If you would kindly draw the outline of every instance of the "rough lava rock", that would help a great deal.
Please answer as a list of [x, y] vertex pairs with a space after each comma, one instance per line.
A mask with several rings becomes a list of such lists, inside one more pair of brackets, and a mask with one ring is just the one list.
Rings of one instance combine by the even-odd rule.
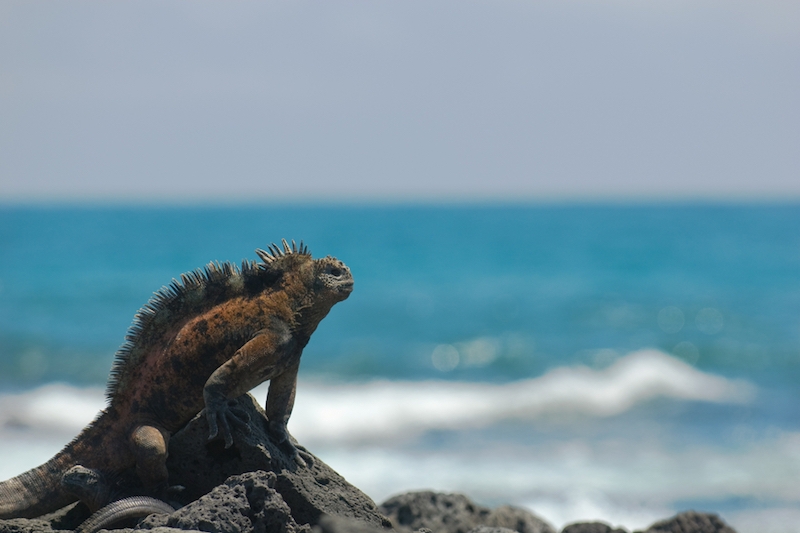
[[579, 522], [581, 523], [576, 523], [565, 526], [561, 533], [628, 533], [627, 530], [617, 528], [616, 529], [605, 523], [601, 522]]
[[381, 504], [379, 508], [382, 513], [389, 518], [396, 529], [405, 532], [414, 531], [425, 527], [437, 533], [466, 533], [479, 525], [484, 525], [491, 510], [475, 504], [464, 495], [456, 494], [446, 494], [429, 491], [421, 491], [403, 494], [393, 497]]
[[239, 533], [252, 531], [258, 533], [310, 533], [311, 529], [309, 525], [298, 525], [292, 517], [290, 508], [274, 489], [276, 475], [271, 472], [258, 471], [231, 477], [222, 485], [215, 488], [207, 495], [169, 515], [152, 515], [143, 520], [136, 529], [152, 529], [160, 527], [167, 527], [182, 530], [197, 530], [212, 533]]
[[650, 526], [644, 533], [736, 533], [734, 529], [729, 526], [716, 514], [704, 513], [693, 511], [688, 511], [679, 514], [673, 517], [656, 523]]
[[492, 510], [486, 520], [485, 525], [495, 528], [501, 528], [510, 529], [519, 533], [556, 533], [551, 525], [539, 517], [527, 510], [517, 507], [503, 505]]
[[515, 531], [507, 528], [499, 527], [483, 526], [479, 526], [472, 529], [469, 533], [515, 533]]
[[72, 504], [62, 509], [35, 519], [28, 519], [20, 518], [14, 519], [0, 520], [0, 533], [49, 533], [61, 531], [72, 531], [81, 523], [89, 517], [91, 513], [87, 507], [80, 503]]
[[237, 399], [237, 407], [247, 414], [250, 419], [248, 426], [249, 432], [235, 431], [233, 447], [225, 449], [221, 439], [208, 441], [209, 428], [202, 413], [171, 438], [167, 463], [171, 483], [186, 487], [180, 497], [184, 504], [193, 501], [222, 484], [230, 476], [260, 470], [273, 472], [276, 476], [274, 488], [288, 505], [297, 524], [317, 524], [323, 514], [355, 519], [380, 528], [392, 527], [371, 499], [323, 462], [298, 445], [308, 465], [304, 467], [297, 466], [285, 450], [272, 442], [266, 431], [267, 420], [265, 413], [252, 396], [248, 394]]
[[438, 493], [430, 491], [408, 493], [393, 497], [382, 504], [379, 509], [390, 519], [395, 528], [403, 532], [412, 532], [424, 527], [436, 533], [467, 533], [481, 526], [510, 529], [522, 533], [556, 533], [555, 529], [546, 522], [528, 511], [510, 506], [502, 506], [494, 510], [478, 505], [463, 495]]
[[[320, 519], [318, 524], [312, 527], [312, 533], [386, 533], [387, 530], [376, 528], [372, 525], [352, 519], [327, 515], [323, 515]], [[391, 533], [393, 530], [388, 530]]]

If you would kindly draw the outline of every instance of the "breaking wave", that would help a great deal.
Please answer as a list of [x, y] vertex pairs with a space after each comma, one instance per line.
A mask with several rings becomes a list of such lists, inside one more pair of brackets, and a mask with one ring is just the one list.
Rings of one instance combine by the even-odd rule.
[[[369, 441], [412, 436], [433, 429], [465, 429], [489, 425], [505, 419], [533, 419], [547, 414], [566, 413], [605, 417], [621, 414], [636, 405], [659, 397], [693, 401], [720, 403], [746, 403], [753, 400], [756, 390], [752, 384], [703, 372], [678, 359], [656, 350], [641, 350], [620, 358], [609, 367], [599, 370], [583, 366], [556, 368], [537, 378], [502, 384], [427, 381], [417, 382], [379, 381], [357, 384], [300, 383], [296, 409], [289, 425], [293, 433], [302, 441]], [[266, 388], [262, 386], [253, 391], [259, 400], [266, 397]]]
[[[752, 400], [757, 390], [752, 384], [703, 372], [673, 357], [655, 350], [641, 350], [620, 358], [607, 368], [598, 370], [583, 366], [562, 367], [554, 369], [537, 378], [501, 384], [436, 381], [379, 381], [334, 384], [317, 381], [301, 381], [296, 406], [289, 426], [299, 440], [334, 442], [371, 441], [419, 434], [431, 429], [465, 429], [489, 425], [503, 419], [533, 419], [550, 413], [575, 413], [590, 416], [606, 417], [623, 413], [636, 405], [659, 397], [702, 402], [727, 403], [746, 403]], [[92, 420], [105, 403], [102, 389], [98, 387], [84, 389], [62, 384], [50, 384], [21, 393], [0, 395], [0, 431], [39, 430], [57, 434], [76, 433]], [[253, 393], [261, 403], [266, 397], [267, 384], [255, 388]]]
[[[487, 504], [510, 503], [529, 507], [560, 527], [569, 520], [597, 519], [639, 528], [682, 508], [678, 502], [694, 499], [722, 502], [753, 500], [771, 502], [775, 524], [759, 529], [751, 524], [765, 524], [757, 509], [723, 513], [743, 532], [760, 531], [783, 532], [796, 505], [795, 488], [798, 433], [782, 431], [733, 446], [677, 440], [664, 442], [659, 434], [642, 440], [642, 428], [626, 436], [552, 433], [533, 444], [522, 434], [503, 440], [475, 442], [461, 449], [433, 445], [413, 438], [439, 429], [472, 431], [504, 420], [531, 421], [553, 415], [572, 415], [579, 425], [587, 416], [596, 419], [617, 416], [655, 399], [741, 405], [753, 402], [757, 389], [750, 383], [704, 372], [657, 350], [641, 350], [622, 357], [604, 369], [575, 366], [556, 368], [537, 378], [501, 384], [436, 381], [375, 381], [357, 384], [302, 380], [290, 428], [295, 437], [378, 502], [394, 493], [423, 488], [464, 492]], [[105, 402], [103, 389], [51, 384], [24, 392], [0, 396], [0, 479], [5, 479], [46, 461], [93, 419]], [[266, 397], [266, 385], [253, 391], [260, 402]]]

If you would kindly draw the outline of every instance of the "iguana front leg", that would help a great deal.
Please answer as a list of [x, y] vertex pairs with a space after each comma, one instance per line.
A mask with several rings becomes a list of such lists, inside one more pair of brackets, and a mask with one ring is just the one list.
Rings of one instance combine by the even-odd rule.
[[294, 461], [300, 466], [306, 466], [306, 462], [301, 456], [299, 451], [292, 441], [287, 429], [287, 424], [291, 414], [295, 398], [299, 360], [295, 364], [288, 368], [282, 373], [271, 380], [266, 403], [266, 412], [269, 422], [268, 428], [270, 434], [278, 444], [289, 450]]
[[[221, 432], [224, 439], [226, 448], [233, 444], [231, 425], [246, 427], [247, 421], [239, 414], [232, 411], [228, 401], [239, 397], [266, 380], [273, 380], [283, 374], [289, 367], [295, 367], [295, 375], [300, 353], [287, 325], [281, 321], [276, 321], [271, 328], [260, 332], [237, 351], [232, 358], [219, 367], [209, 378], [204, 387], [204, 399], [211, 440]], [[293, 400], [294, 393], [290, 395]]]

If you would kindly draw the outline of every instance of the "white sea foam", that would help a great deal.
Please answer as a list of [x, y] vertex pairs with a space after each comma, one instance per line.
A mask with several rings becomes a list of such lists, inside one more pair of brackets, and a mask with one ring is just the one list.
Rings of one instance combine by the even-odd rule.
[[48, 431], [58, 433], [76, 433], [94, 418], [105, 403], [103, 389], [97, 387], [89, 388], [79, 388], [60, 383], [52, 383], [21, 393], [0, 395], [0, 427]]
[[[637, 404], [659, 397], [715, 403], [747, 403], [754, 397], [755, 387], [747, 382], [728, 379], [702, 372], [676, 358], [655, 350], [643, 350], [622, 357], [605, 369], [597, 370], [582, 366], [556, 368], [540, 377], [504, 384], [495, 384], [435, 381], [375, 381], [364, 383], [331, 384], [314, 381], [300, 381], [296, 408], [290, 423], [291, 431], [302, 441], [343, 442], [367, 442], [417, 435], [427, 430], [473, 428], [492, 424], [504, 419], [532, 419], [552, 413], [576, 413], [591, 416], [607, 417], [625, 412]], [[0, 395], [0, 428], [16, 427], [60, 433], [76, 433], [90, 421], [104, 405], [103, 390], [97, 387], [83, 389], [61, 384], [49, 384], [23, 393]], [[263, 403], [267, 388], [266, 384], [254, 389], [253, 394]]]
[[[597, 435], [552, 431], [533, 444], [520, 437], [459, 442], [460, 449], [433, 445], [415, 437], [434, 430], [445, 430], [469, 440], [499, 421], [522, 428], [549, 416], [575, 420], [576, 424], [610, 419], [653, 399], [740, 404], [754, 400], [755, 386], [703, 372], [661, 352], [649, 350], [628, 354], [601, 371], [582, 366], [557, 368], [537, 378], [505, 384], [466, 383], [438, 381], [416, 382], [379, 381], [357, 384], [336, 384], [302, 380], [290, 427], [295, 437], [379, 502], [394, 493], [423, 488], [464, 492], [485, 503], [511, 503], [528, 506], [558, 526], [570, 521], [599, 519], [637, 529], [677, 511], [672, 502], [691, 499], [759, 498], [779, 503], [776, 517], [790, 516], [799, 503], [794, 489], [800, 472], [800, 434], [776, 430], [767, 437], [752, 438], [737, 448], [721, 442], [682, 446], [645, 436], [647, 430], [633, 430], [630, 435]], [[0, 396], [0, 478], [8, 478], [47, 460], [104, 407], [103, 389], [82, 389], [53, 383], [31, 391]], [[754, 532], [758, 511], [743, 510], [732, 516], [741, 533]], [[253, 392], [261, 402], [266, 396], [266, 385]], [[779, 518], [768, 531], [784, 531]]]
[[[434, 381], [415, 382], [379, 381], [357, 384], [300, 383], [296, 410], [290, 422], [291, 431], [303, 441], [341, 441], [364, 442], [414, 436], [431, 429], [456, 429], [480, 427], [505, 419], [532, 419], [552, 413], [569, 413], [605, 417], [623, 413], [637, 404], [659, 397], [718, 403], [746, 403], [753, 399], [756, 388], [747, 382], [732, 380], [702, 372], [676, 358], [655, 350], [643, 350], [621, 357], [608, 368], [597, 370], [582, 366], [556, 368], [540, 377], [506, 384], [492, 384]], [[259, 399], [267, 397], [263, 387], [253, 391]]]
[[63, 384], [55, 383], [20, 393], [0, 395], [0, 479], [6, 479], [44, 462], [57, 452], [88, 423], [92, 420], [104, 405], [103, 388], [78, 388]]

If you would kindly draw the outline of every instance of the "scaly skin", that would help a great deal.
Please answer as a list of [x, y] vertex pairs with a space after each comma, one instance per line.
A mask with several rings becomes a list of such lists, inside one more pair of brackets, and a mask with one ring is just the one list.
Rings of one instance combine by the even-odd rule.
[[0, 484], [0, 518], [39, 516], [58, 509], [83, 496], [92, 511], [107, 503], [108, 497], [85, 498], [86, 491], [71, 491], [60, 484], [63, 473], [78, 464], [109, 480], [133, 467], [146, 490], [152, 494], [163, 494], [168, 485], [166, 460], [169, 437], [204, 409], [210, 428], [210, 439], [220, 435], [228, 448], [232, 443], [231, 425], [241, 426], [247, 422], [230, 409], [227, 403], [268, 379], [270, 383], [266, 406], [271, 435], [292, 453], [299, 467], [306, 465], [285, 430], [294, 402], [300, 356], [315, 329], [334, 304], [347, 298], [354, 284], [349, 269], [339, 260], [329, 257], [313, 260], [304, 246], [283, 242], [283, 249], [271, 244], [270, 252], [256, 250], [263, 263], [244, 262], [241, 269], [212, 263], [204, 270], [182, 275], [182, 280], [160, 290], [137, 315], [112, 369], [107, 395], [110, 403], [87, 428], [48, 463]]
[[147, 517], [151, 514], [168, 514], [174, 512], [174, 508], [163, 501], [144, 496], [132, 496], [112, 503], [99, 510], [77, 528], [75, 533], [93, 533], [126, 519]]

